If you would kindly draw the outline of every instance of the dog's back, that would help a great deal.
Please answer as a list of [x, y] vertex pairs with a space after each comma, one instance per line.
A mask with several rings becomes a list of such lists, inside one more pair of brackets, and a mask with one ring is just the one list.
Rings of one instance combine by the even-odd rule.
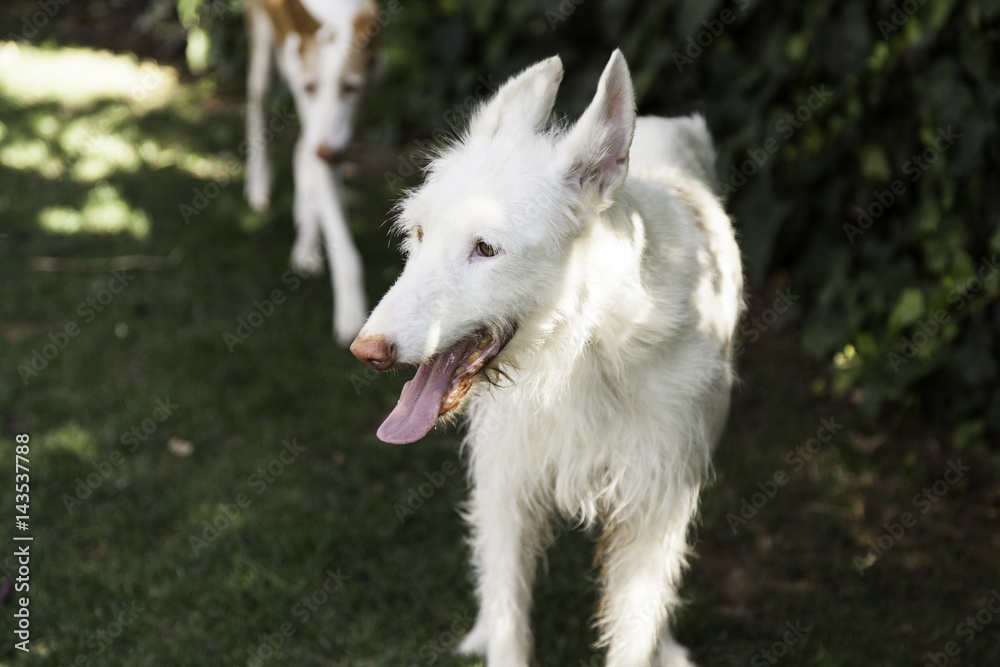
[[701, 115], [662, 118], [657, 116], [644, 116], [635, 120], [635, 135], [632, 141], [632, 149], [629, 155], [629, 172], [637, 176], [660, 171], [667, 168], [675, 168], [700, 180], [711, 190], [715, 192], [715, 149], [712, 145], [712, 137]]
[[714, 167], [715, 153], [711, 137], [704, 119], [700, 114], [684, 117], [667, 118], [650, 116], [637, 118], [634, 137], [630, 153], [630, 173], [637, 176], [670, 168], [675, 168], [700, 180], [711, 190], [715, 191]]

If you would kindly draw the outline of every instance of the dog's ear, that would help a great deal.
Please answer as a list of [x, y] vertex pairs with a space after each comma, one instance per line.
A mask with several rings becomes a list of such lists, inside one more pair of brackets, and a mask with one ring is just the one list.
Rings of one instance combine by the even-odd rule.
[[353, 21], [352, 48], [356, 51], [362, 53], [367, 61], [373, 60], [375, 54], [379, 49], [381, 38], [382, 27], [379, 23], [379, 4], [374, 0], [366, 0], [356, 14]]
[[628, 159], [635, 123], [635, 109], [633, 88], [628, 67], [620, 50], [615, 50], [601, 76], [594, 99], [565, 138], [561, 148], [567, 176], [587, 194], [597, 195], [599, 201], [609, 204], [624, 181], [628, 171]]
[[528, 68], [502, 85], [494, 97], [482, 106], [473, 118], [469, 127], [469, 136], [492, 136], [502, 128], [520, 126], [530, 132], [538, 132], [544, 128], [551, 114], [557, 92], [563, 76], [563, 68], [559, 56], [553, 56]]

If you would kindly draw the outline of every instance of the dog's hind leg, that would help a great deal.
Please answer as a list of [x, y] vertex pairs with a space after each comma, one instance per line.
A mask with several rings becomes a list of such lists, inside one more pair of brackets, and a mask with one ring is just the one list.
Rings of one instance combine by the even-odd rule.
[[271, 78], [273, 38], [273, 29], [266, 12], [258, 2], [247, 2], [246, 17], [249, 47], [247, 86], [248, 96], [246, 118], [247, 161], [245, 179], [245, 196], [254, 209], [260, 211], [268, 208], [271, 177], [265, 134], [264, 106]]
[[686, 498], [675, 497], [679, 502], [662, 511], [665, 515], [653, 520], [648, 516], [641, 521], [626, 521], [607, 529], [601, 541], [602, 576], [604, 592], [598, 622], [603, 643], [608, 645], [607, 667], [694, 667], [687, 657], [687, 651], [674, 641], [667, 625], [671, 614], [680, 602], [677, 594], [687, 551], [687, 527], [696, 505], [697, 489]]
[[[484, 474], [477, 474], [468, 516], [473, 529], [472, 546], [480, 607], [476, 623], [457, 650], [462, 654], [486, 654], [488, 667], [527, 667], [531, 653], [530, 606], [537, 559], [543, 548], [549, 529], [547, 512], [531, 505], [530, 495], [521, 488], [515, 488], [517, 474], [500, 474], [495, 467]], [[473, 462], [476, 468], [490, 467], [481, 459]]]

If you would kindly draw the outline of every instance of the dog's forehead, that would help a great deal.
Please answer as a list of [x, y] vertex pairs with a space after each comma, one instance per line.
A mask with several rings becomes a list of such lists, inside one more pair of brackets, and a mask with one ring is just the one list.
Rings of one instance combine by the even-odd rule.
[[483, 193], [466, 193], [464, 196], [430, 200], [424, 199], [413, 201], [407, 212], [409, 218], [425, 232], [443, 230], [447, 241], [455, 237], [479, 234], [488, 229], [497, 229], [506, 225], [509, 218], [501, 203], [495, 198]]
[[551, 197], [551, 159], [547, 151], [530, 150], [517, 152], [511, 146], [479, 145], [470, 144], [452, 149], [431, 164], [427, 180], [410, 198], [404, 207], [404, 216], [423, 226], [434, 221], [451, 221], [450, 225], [475, 224], [500, 225], [510, 221], [531, 204]]

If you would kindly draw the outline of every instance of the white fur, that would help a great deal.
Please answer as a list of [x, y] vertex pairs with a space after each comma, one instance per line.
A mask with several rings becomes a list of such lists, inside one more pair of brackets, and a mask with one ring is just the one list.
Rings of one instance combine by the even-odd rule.
[[[558, 57], [543, 61], [509, 81], [472, 121], [466, 137], [432, 163], [425, 184], [403, 203], [398, 226], [406, 235], [407, 264], [398, 280], [371, 315], [361, 334], [392, 341], [400, 363], [420, 363], [476, 330], [516, 321], [518, 331], [494, 362], [510, 377], [494, 387], [479, 381], [466, 399], [473, 494], [467, 509], [480, 607], [478, 620], [459, 650], [486, 654], [489, 667], [526, 667], [532, 650], [529, 612], [536, 561], [550, 540], [550, 519], [555, 512], [600, 529], [603, 600], [598, 623], [610, 667], [690, 665], [668, 628], [688, 550], [687, 529], [697, 507], [700, 486], [710, 471], [710, 453], [727, 417], [732, 380], [732, 335], [742, 308], [742, 266], [730, 222], [710, 187], [714, 151], [703, 118], [635, 118], [631, 80], [623, 57], [616, 50], [602, 76], [595, 99], [577, 123], [567, 130], [545, 128], [563, 71]], [[480, 239], [502, 250], [496, 257], [480, 257], [473, 251]]]
[[[271, 76], [272, 52], [293, 95], [302, 131], [295, 148], [293, 167], [295, 186], [293, 212], [297, 233], [291, 256], [291, 266], [304, 276], [322, 273], [323, 242], [329, 263], [334, 296], [334, 335], [340, 344], [347, 345], [361, 328], [368, 309], [363, 287], [361, 258], [353, 242], [346, 222], [341, 193], [342, 185], [337, 170], [318, 155], [321, 147], [338, 153], [343, 151], [351, 136], [353, 120], [365, 81], [356, 74], [345, 75], [354, 37], [354, 20], [366, 0], [339, 0], [335, 2], [301, 1], [321, 25], [313, 40], [304, 40], [300, 34], [289, 33], [282, 44], [277, 44], [275, 27], [261, 0], [247, 0], [249, 44], [247, 134], [250, 149], [247, 156], [246, 197], [255, 210], [267, 209], [270, 199], [271, 173], [267, 158], [264, 107]], [[341, 83], [346, 77], [358, 88], [345, 93]]]

